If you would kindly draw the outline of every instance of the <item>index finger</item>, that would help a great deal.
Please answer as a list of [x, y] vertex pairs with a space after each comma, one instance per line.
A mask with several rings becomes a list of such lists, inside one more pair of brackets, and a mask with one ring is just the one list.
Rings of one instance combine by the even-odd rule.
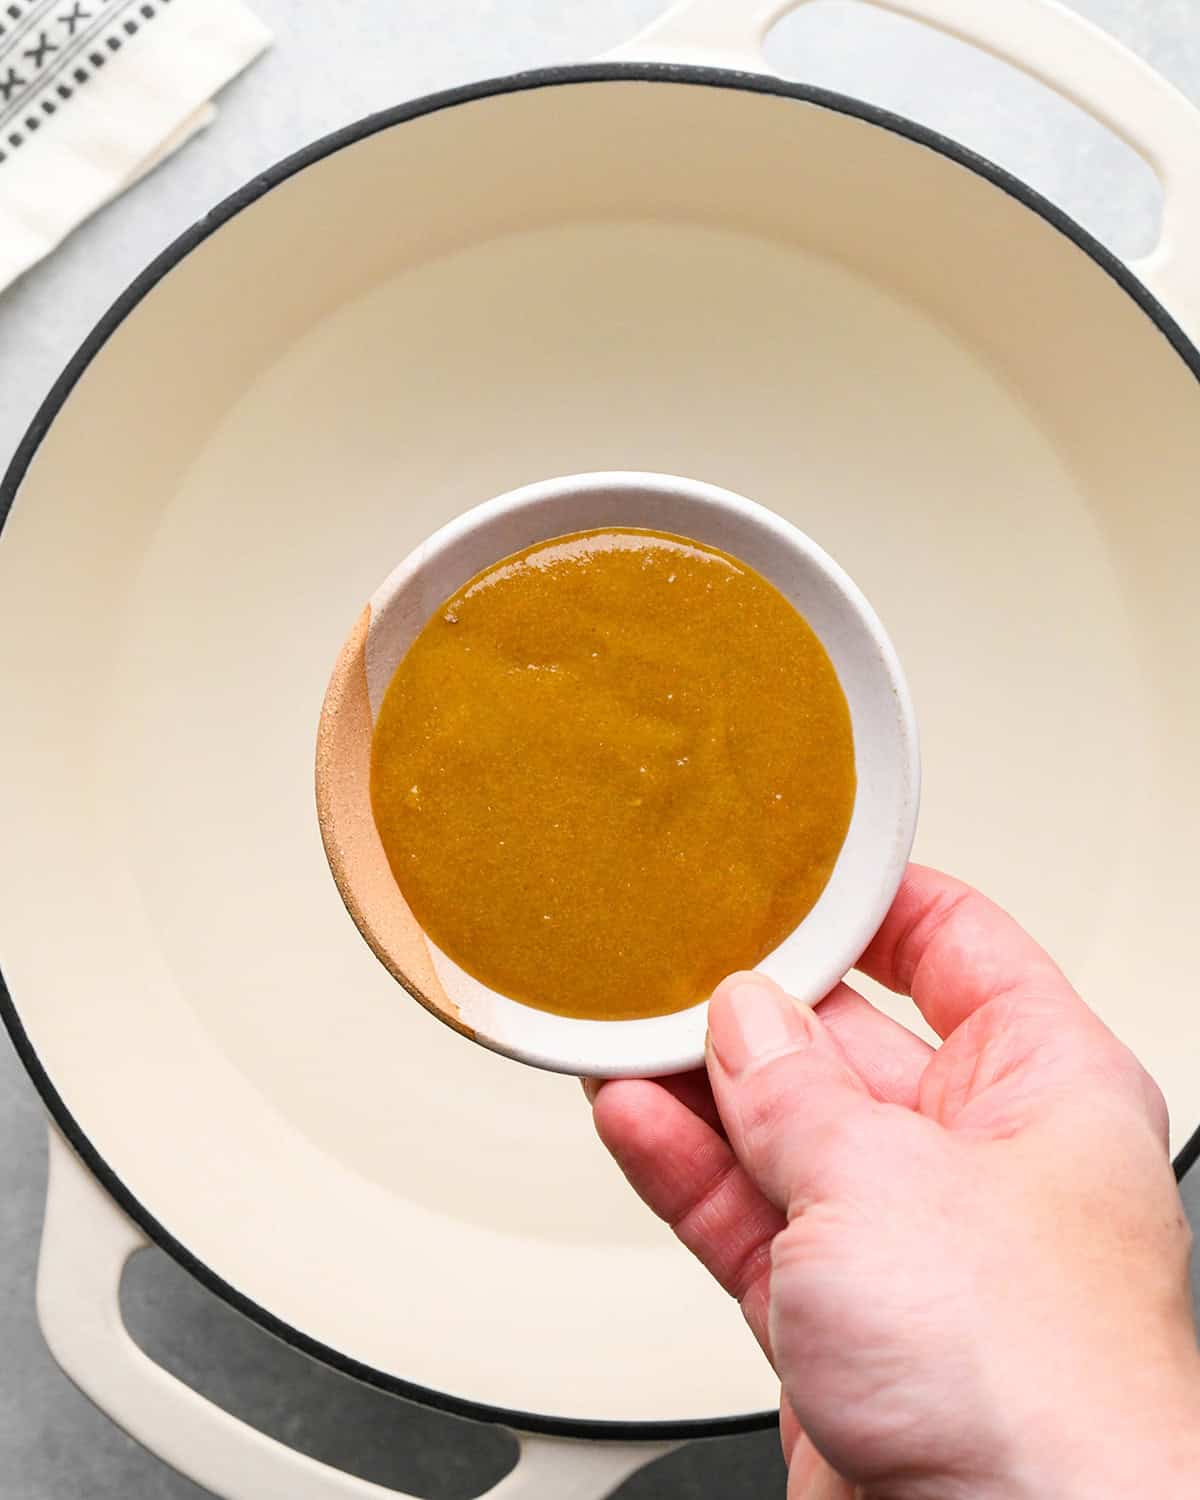
[[930, 868], [912, 864], [886, 919], [857, 965], [859, 970], [896, 992], [910, 995], [929, 1024], [944, 1039], [987, 1002], [1002, 996], [1061, 1001], [1066, 1005], [1083, 1005], [1058, 966], [1007, 912], [966, 884]]
[[739, 1304], [754, 1334], [769, 1357], [768, 1311], [771, 1242], [784, 1226], [783, 1216], [765, 1199], [737, 1161], [725, 1137], [691, 1109], [679, 1090], [659, 1081], [618, 1079], [601, 1084], [593, 1103], [596, 1130], [637, 1193]]

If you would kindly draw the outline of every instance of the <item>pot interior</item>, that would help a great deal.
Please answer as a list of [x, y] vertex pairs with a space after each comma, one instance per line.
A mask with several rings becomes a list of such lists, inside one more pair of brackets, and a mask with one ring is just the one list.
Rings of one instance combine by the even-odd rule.
[[917, 855], [980, 884], [1031, 927], [1164, 1085], [1180, 1145], [1196, 1121], [1191, 982], [1178, 937], [1190, 928], [1199, 738], [1193, 661], [1200, 383], [1148, 314], [1079, 245], [1002, 188], [925, 144], [817, 102], [701, 81], [566, 77], [513, 92], [483, 92], [368, 135], [294, 173], [200, 242], [140, 300], [84, 370], [31, 462], [0, 546], [0, 672], [8, 692], [0, 778], [7, 856], [0, 871], [0, 953], [22, 1027], [77, 1125], [145, 1210], [216, 1277], [335, 1355], [466, 1400], [567, 1418], [657, 1422], [734, 1417], [772, 1407], [777, 1387], [736, 1312], [633, 1198], [594, 1140], [578, 1086], [471, 1047], [415, 1006], [376, 963], [339, 903], [318, 839], [312, 785], [316, 717], [337, 648], [379, 578], [425, 534], [477, 500], [559, 472], [628, 468], [680, 473], [729, 487], [786, 514], [833, 554], [875, 603], [908, 671], [922, 728], [926, 791]]

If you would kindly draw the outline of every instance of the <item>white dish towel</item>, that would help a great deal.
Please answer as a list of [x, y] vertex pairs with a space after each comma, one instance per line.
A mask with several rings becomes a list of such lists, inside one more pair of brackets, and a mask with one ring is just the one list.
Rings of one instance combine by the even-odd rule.
[[213, 94], [263, 51], [272, 38], [258, 20], [237, 0], [0, 0], [0, 290], [59, 244], [75, 226], [149, 170], [213, 118]]

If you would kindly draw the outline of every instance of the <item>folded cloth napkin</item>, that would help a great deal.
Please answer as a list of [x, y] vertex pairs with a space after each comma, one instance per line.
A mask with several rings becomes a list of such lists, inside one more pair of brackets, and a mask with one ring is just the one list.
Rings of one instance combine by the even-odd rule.
[[212, 96], [270, 43], [270, 34], [238, 0], [0, 0], [0, 290], [51, 250], [80, 222], [139, 178], [213, 117]]

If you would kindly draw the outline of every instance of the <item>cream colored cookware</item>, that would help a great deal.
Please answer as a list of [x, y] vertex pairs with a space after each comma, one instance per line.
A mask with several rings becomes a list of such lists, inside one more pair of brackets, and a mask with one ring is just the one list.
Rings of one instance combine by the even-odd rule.
[[1048, 0], [892, 0], [892, 7], [969, 38], [1055, 85], [1139, 148], [1164, 179], [1165, 234], [1151, 258], [1127, 268], [1023, 185], [934, 136], [874, 109], [763, 75], [758, 41], [781, 3], [687, 0], [618, 59], [482, 84], [403, 106], [329, 137], [250, 184], [181, 239], [122, 296], [57, 385], [7, 475], [13, 508], [1, 538], [0, 935], [9, 1027], [53, 1119], [52, 1173], [38, 1303], [48, 1341], [67, 1372], [128, 1431], [202, 1485], [230, 1500], [360, 1500], [383, 1493], [261, 1437], [151, 1365], [121, 1328], [116, 1291], [124, 1259], [150, 1238], [250, 1317], [310, 1354], [384, 1387], [523, 1430], [524, 1460], [496, 1494], [590, 1500], [673, 1440], [767, 1423], [776, 1387], [736, 1312], [630, 1195], [593, 1139], [576, 1084], [470, 1047], [399, 993], [343, 911], [322, 853], [311, 788], [314, 731], [337, 644], [390, 561], [477, 500], [556, 474], [620, 468], [684, 474], [751, 496], [793, 521], [841, 562], [879, 609], [906, 666], [923, 732], [925, 791], [918, 854], [982, 884], [1035, 930], [1164, 1085], [1180, 1150], [1200, 1116], [1192, 954], [1196, 901], [1200, 505], [1200, 123], [1183, 98], [1116, 44]]

